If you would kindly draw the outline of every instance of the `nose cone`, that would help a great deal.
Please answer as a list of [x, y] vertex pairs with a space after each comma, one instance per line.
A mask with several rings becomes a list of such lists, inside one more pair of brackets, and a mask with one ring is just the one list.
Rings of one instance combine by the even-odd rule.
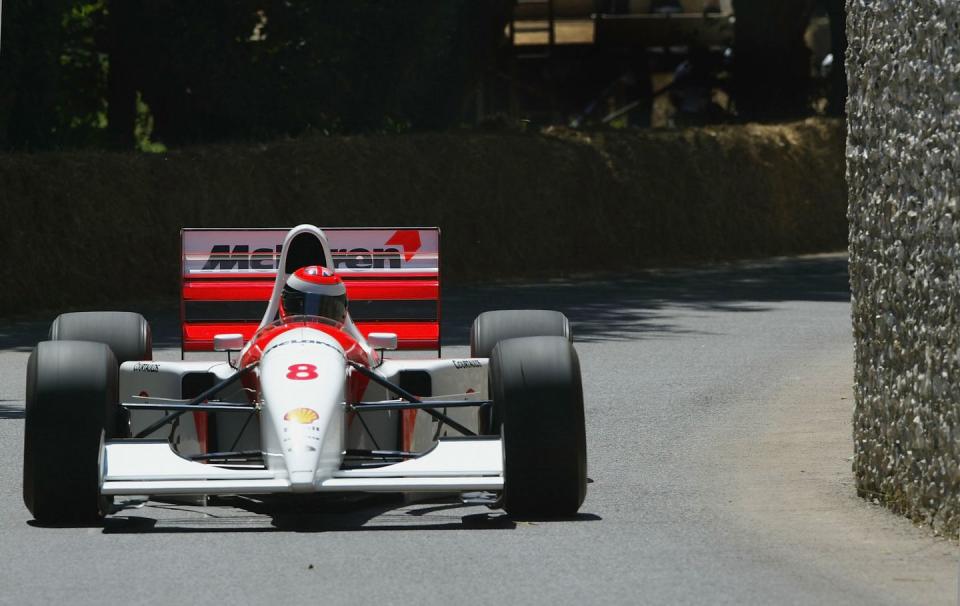
[[313, 471], [291, 471], [289, 474], [289, 479], [292, 491], [297, 493], [312, 492], [316, 489], [314, 483], [315, 475]]
[[263, 353], [260, 371], [266, 417], [270, 422], [264, 426], [264, 439], [272, 444], [266, 461], [271, 469], [286, 469], [293, 492], [312, 492], [320, 482], [330, 477], [340, 467], [344, 418], [344, 390], [346, 367], [343, 351], [334, 338], [321, 331], [299, 327], [272, 341], [271, 348]]

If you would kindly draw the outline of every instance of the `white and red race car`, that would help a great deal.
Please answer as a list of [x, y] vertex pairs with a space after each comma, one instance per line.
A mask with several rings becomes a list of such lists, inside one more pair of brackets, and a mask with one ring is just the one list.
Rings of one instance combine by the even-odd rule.
[[[533, 517], [570, 516], [577, 512], [586, 494], [586, 451], [580, 370], [566, 318], [561, 313], [533, 309], [481, 313], [472, 326], [470, 358], [440, 359], [439, 230], [434, 228], [372, 229], [326, 229], [304, 224], [289, 230], [189, 229], [182, 230], [181, 360], [152, 360], [151, 328], [141, 315], [127, 312], [86, 312], [62, 314], [52, 323], [49, 340], [39, 343], [28, 358], [23, 490], [25, 503], [38, 522], [51, 524], [92, 523], [111, 512], [113, 496], [245, 495], [283, 493], [362, 492], [465, 494], [468, 501], [505, 509], [510, 515]], [[291, 273], [310, 264], [334, 268], [346, 285], [350, 307], [343, 323], [312, 316], [277, 318], [280, 292]], [[435, 356], [387, 353], [392, 350], [436, 351]]]

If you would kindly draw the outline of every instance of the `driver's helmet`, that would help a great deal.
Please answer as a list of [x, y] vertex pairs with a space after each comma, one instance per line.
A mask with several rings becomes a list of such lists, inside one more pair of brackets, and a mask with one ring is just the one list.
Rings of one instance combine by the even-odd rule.
[[297, 270], [288, 278], [281, 295], [280, 310], [281, 318], [299, 315], [321, 316], [341, 323], [345, 321], [347, 308], [347, 301], [345, 285], [332, 269], [321, 266], [307, 266]]

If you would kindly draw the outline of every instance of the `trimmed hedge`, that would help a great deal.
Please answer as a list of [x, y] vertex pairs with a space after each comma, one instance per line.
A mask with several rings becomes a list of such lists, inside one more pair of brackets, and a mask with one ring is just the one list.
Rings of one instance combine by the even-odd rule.
[[439, 225], [442, 229], [444, 279], [457, 281], [551, 276], [598, 270], [618, 270], [669, 263], [843, 249], [847, 242], [843, 122], [832, 120], [810, 120], [782, 126], [733, 126], [683, 130], [586, 133], [553, 130], [540, 133], [456, 133], [385, 136], [304, 138], [273, 143], [189, 148], [160, 155], [96, 152], [0, 155], [0, 212], [3, 218], [0, 314], [45, 308], [61, 309], [103, 305], [110, 301], [177, 296], [180, 227], [291, 226], [305, 221], [328, 226]]

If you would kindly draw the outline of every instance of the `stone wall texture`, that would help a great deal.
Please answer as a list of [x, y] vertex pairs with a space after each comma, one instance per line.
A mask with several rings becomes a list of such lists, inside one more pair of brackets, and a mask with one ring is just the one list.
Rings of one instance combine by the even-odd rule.
[[848, 0], [848, 71], [849, 77], [847, 171], [849, 191], [850, 265], [855, 343], [854, 465], [859, 493], [954, 536], [960, 523], [960, 459], [958, 409], [960, 402], [960, 183], [960, 3], [953, 0]]

